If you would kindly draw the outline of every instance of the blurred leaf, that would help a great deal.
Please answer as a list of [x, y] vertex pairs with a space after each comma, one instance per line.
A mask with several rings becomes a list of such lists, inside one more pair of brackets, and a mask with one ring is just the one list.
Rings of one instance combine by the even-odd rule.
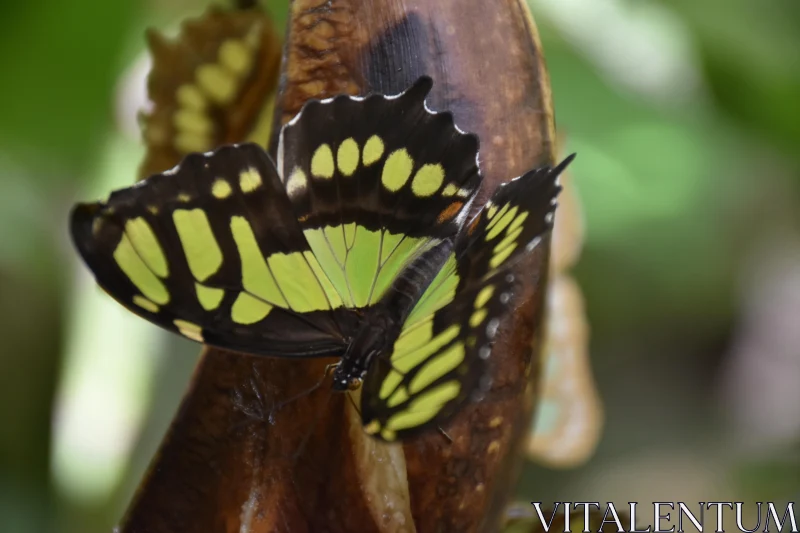
[[54, 206], [48, 197], [46, 187], [26, 169], [6, 160], [0, 160], [0, 175], [4, 177], [0, 183], [0, 269], [5, 268], [29, 278], [33, 276], [39, 280], [46, 280], [53, 272], [52, 249], [54, 238], [48, 214]]
[[717, 103], [742, 122], [783, 147], [787, 153], [800, 161], [796, 147], [800, 141], [800, 51], [800, 3], [793, 0], [775, 0], [764, 3], [757, 3], [746, 0], [723, 0], [700, 2], [692, 0], [671, 0], [670, 4], [680, 13], [692, 30], [707, 68], [707, 78]]
[[[562, 42], [555, 40], [547, 50], [554, 90], [559, 127], [567, 138], [567, 150], [579, 152], [572, 171], [585, 209], [587, 232], [586, 255], [576, 268], [586, 292], [590, 318], [601, 331], [615, 324], [630, 331], [648, 322], [655, 323], [666, 315], [678, 317], [688, 323], [697, 320], [715, 323], [732, 312], [728, 292], [739, 248], [732, 237], [739, 227], [731, 220], [730, 207], [751, 190], [751, 175], [746, 171], [749, 152], [744, 137], [716, 122], [714, 114], [673, 111], [614, 90], [580, 57]], [[642, 309], [641, 294], [647, 294], [650, 305]]]
[[[103, 130], [108, 124], [112, 102], [111, 96], [120, 58], [120, 48], [137, 16], [139, 4], [135, 1], [113, 2], [94, 0], [67, 2], [59, 0], [46, 0], [33, 3], [17, 2], [5, 9], [0, 21], [0, 48], [4, 62], [2, 75], [5, 82], [0, 87], [0, 140], [7, 150], [18, 152], [26, 164], [41, 168], [43, 164], [51, 164], [50, 170], [64, 166], [71, 169], [80, 168], [94, 152]], [[47, 177], [54, 179], [64, 178], [69, 173], [62, 170]]]
[[768, 457], [747, 461], [739, 467], [737, 474], [739, 485], [744, 488], [748, 497], [754, 500], [763, 501], [773, 501], [796, 500], [800, 493], [800, 449], [792, 453], [777, 453]]

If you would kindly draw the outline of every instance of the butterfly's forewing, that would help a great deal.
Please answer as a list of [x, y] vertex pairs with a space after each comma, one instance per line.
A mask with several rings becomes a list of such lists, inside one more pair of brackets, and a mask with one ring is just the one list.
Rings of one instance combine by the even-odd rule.
[[433, 240], [454, 235], [480, 182], [477, 160], [478, 141], [477, 137], [458, 131], [450, 113], [433, 113], [426, 108], [424, 100], [431, 87], [430, 78], [421, 78], [407, 91], [397, 96], [373, 95], [361, 98], [341, 96], [325, 101], [309, 102], [297, 117], [283, 129], [280, 140], [278, 166], [308, 242], [326, 273], [348, 306], [362, 308], [378, 302], [403, 267]]
[[114, 192], [105, 203], [79, 204], [72, 213], [71, 230], [74, 242], [99, 284], [125, 307], [152, 322], [197, 341], [251, 353], [293, 356], [341, 353], [353, 317], [311, 253], [274, 166], [264, 150], [254, 144], [221, 148], [212, 154], [192, 154], [173, 170], [151, 177], [130, 188]]
[[491, 343], [503, 315], [508, 309], [515, 283], [512, 265], [536, 246], [543, 234], [551, 227], [556, 195], [560, 189], [556, 182], [558, 175], [569, 162], [569, 158], [556, 168], [543, 168], [532, 171], [500, 187], [478, 215], [457, 236], [452, 257], [426, 291], [408, 318], [389, 358], [376, 361], [365, 380], [362, 396], [362, 417], [367, 431], [387, 441], [405, 438], [430, 427], [442, 424], [480, 387], [487, 360], [491, 353]]

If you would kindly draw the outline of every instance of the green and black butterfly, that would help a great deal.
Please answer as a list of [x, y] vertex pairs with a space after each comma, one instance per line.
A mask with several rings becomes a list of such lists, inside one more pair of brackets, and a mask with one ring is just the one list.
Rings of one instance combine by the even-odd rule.
[[189, 155], [173, 169], [111, 194], [106, 202], [77, 205], [72, 213], [71, 230], [75, 244], [100, 285], [124, 306], [153, 323], [197, 341], [241, 352], [280, 357], [341, 356], [333, 374], [333, 388], [342, 391], [362, 386], [361, 413], [366, 432], [390, 442], [439, 425], [486, 385], [486, 363], [500, 319], [509, 307], [514, 281], [511, 265], [533, 249], [551, 225], [558, 187], [556, 180], [571, 158], [554, 168], [536, 169], [502, 186], [474, 219], [466, 221], [467, 210], [480, 184], [477, 137], [457, 130], [451, 114], [429, 112], [424, 102], [433, 82], [423, 77], [400, 96], [339, 97], [309, 103], [281, 130], [277, 166], [257, 144], [226, 146], [210, 153]]

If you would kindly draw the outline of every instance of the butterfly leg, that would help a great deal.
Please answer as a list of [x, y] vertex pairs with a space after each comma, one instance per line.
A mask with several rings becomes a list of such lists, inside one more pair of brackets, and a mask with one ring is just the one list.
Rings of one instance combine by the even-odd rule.
[[319, 389], [331, 373], [341, 362], [337, 362], [326, 365], [322, 378], [314, 385], [308, 389], [289, 398], [275, 405], [271, 411], [270, 415], [270, 419], [272, 419], [272, 414], [281, 408], [294, 401], [310, 394]]
[[437, 429], [440, 434], [448, 441], [448, 445], [453, 443], [453, 439], [451, 437], [444, 429], [437, 425]]
[[361, 418], [361, 411], [352, 396], [352, 394], [348, 391], [346, 394], [349, 401], [352, 406], [360, 418]]
[[[296, 450], [292, 455], [292, 460], [297, 461], [302, 454], [311, 436], [316, 430], [318, 424], [322, 416], [326, 409], [319, 409], [312, 423]], [[331, 388], [328, 393], [327, 401], [323, 404], [327, 407], [334, 392]], [[326, 373], [320, 383], [327, 377], [328, 370], [326, 367]], [[337, 365], [333, 365], [328, 365], [329, 367]]]

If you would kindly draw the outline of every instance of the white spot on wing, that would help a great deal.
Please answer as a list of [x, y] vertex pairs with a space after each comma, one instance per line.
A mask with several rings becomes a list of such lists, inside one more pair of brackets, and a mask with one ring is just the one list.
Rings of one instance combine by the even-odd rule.
[[532, 251], [539, 243], [541, 241], [541, 237], [538, 236], [532, 240], [525, 248], [525, 251], [528, 252]]
[[499, 326], [499, 319], [493, 318], [487, 323], [486, 330], [487, 337], [492, 340], [496, 334], [497, 330]]

